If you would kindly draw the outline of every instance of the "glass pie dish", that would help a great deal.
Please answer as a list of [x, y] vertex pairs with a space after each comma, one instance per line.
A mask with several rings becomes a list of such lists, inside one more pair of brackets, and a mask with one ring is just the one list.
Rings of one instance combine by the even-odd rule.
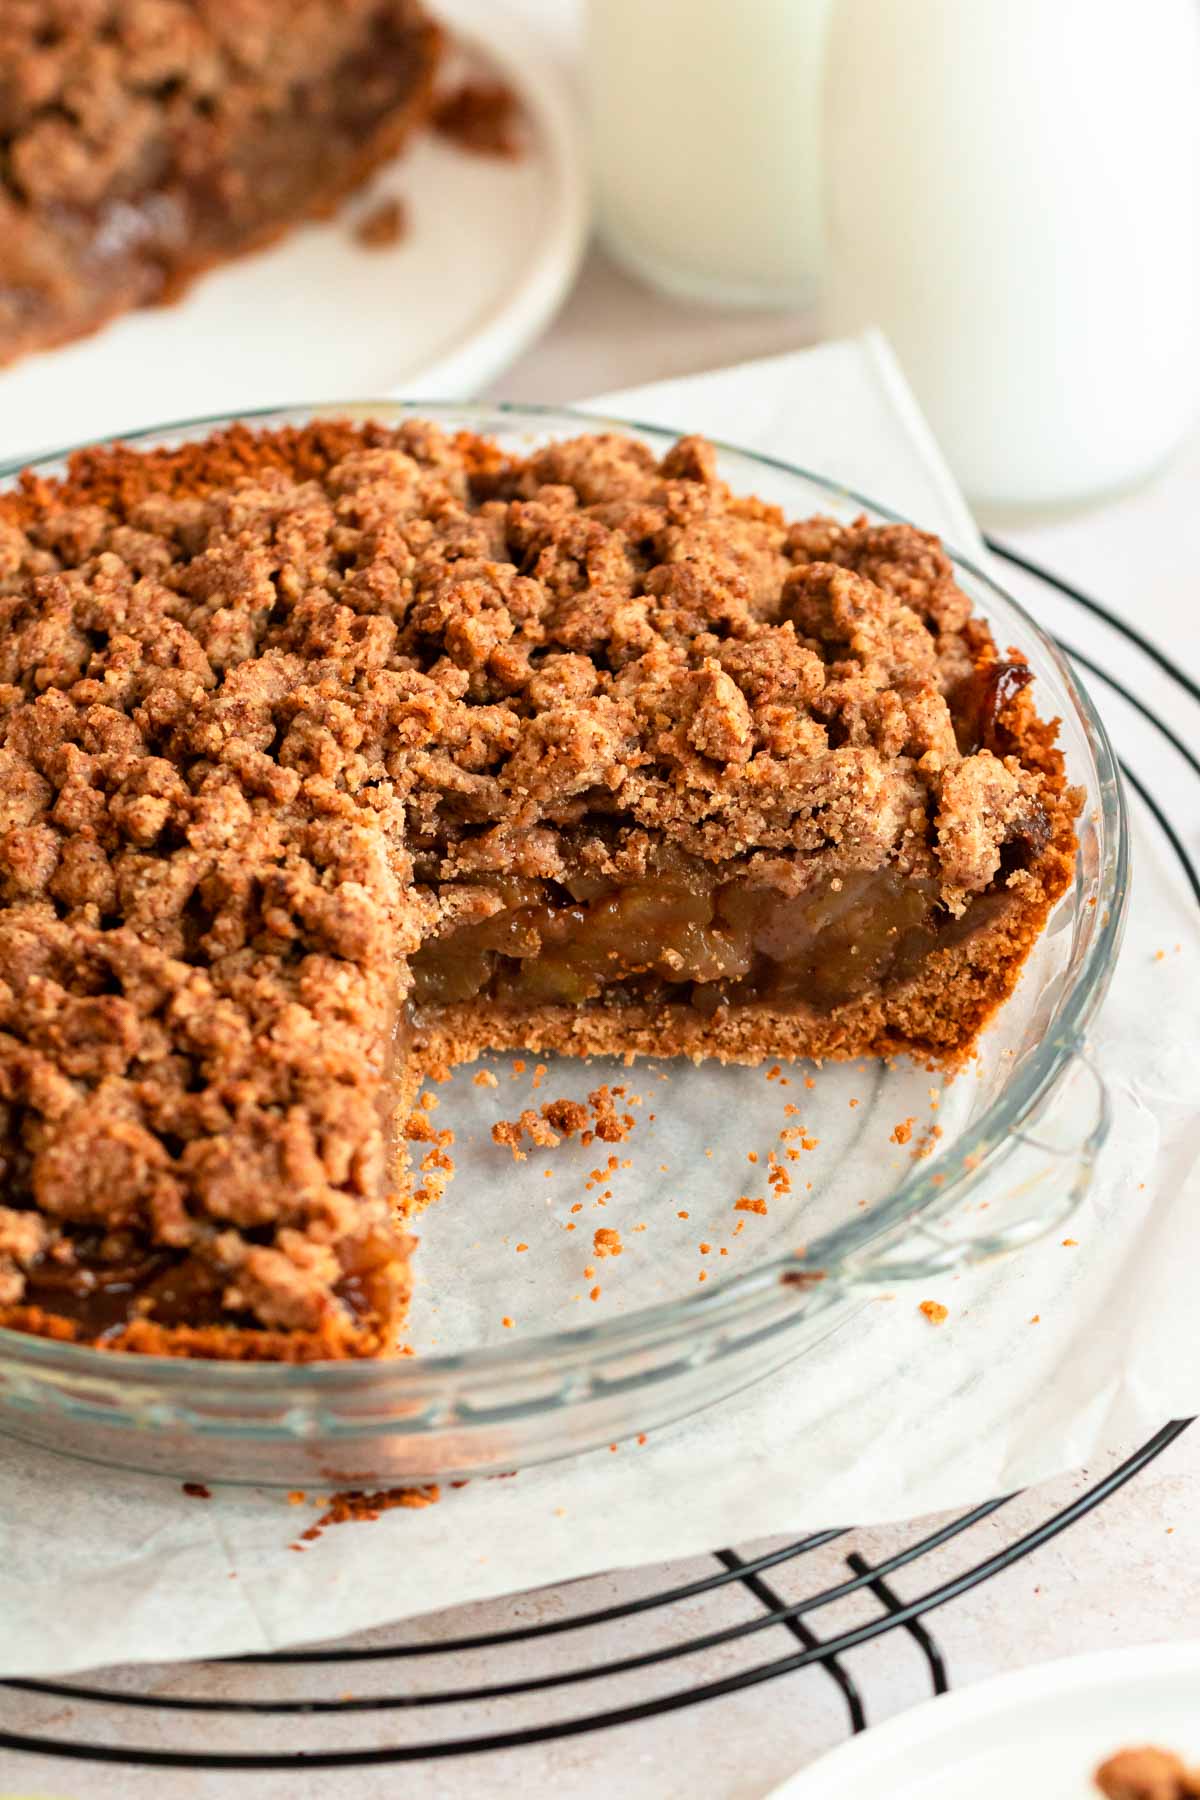
[[[456, 1171], [447, 1193], [421, 1215], [409, 1357], [377, 1362], [238, 1364], [116, 1354], [0, 1330], [0, 1430], [91, 1459], [186, 1477], [315, 1486], [446, 1479], [531, 1465], [655, 1428], [728, 1396], [802, 1354], [871, 1294], [1004, 1253], [1061, 1226], [1085, 1192], [1109, 1123], [1105, 1086], [1085, 1053], [1085, 1034], [1116, 962], [1128, 884], [1128, 825], [1115, 758], [1091, 701], [1039, 626], [982, 571], [956, 557], [955, 577], [998, 641], [1028, 657], [1039, 714], [1058, 718], [1070, 779], [1085, 791], [1074, 880], [1033, 951], [1016, 990], [953, 1081], [912, 1063], [738, 1066], [494, 1056], [436, 1090], [437, 1124], [453, 1128]], [[269, 427], [344, 416], [395, 423], [414, 415], [491, 436], [518, 451], [599, 427], [635, 434], [661, 456], [672, 434], [621, 420], [524, 407], [454, 407], [384, 401], [246, 415]], [[815, 513], [885, 522], [896, 516], [847, 490], [775, 460], [717, 445], [719, 471], [737, 492], [757, 494], [795, 520]], [[607, 1084], [627, 1120], [622, 1142], [571, 1142], [516, 1157], [492, 1140], [491, 1126], [551, 1097], [580, 1098]], [[230, 421], [211, 418], [138, 434], [141, 447], [185, 442]], [[61, 455], [34, 465], [47, 476], [61, 469]]]

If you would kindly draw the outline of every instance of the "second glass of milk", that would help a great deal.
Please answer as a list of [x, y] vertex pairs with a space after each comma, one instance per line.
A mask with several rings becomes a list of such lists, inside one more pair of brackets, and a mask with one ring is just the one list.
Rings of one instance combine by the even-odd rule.
[[829, 0], [590, 0], [588, 57], [597, 200], [601, 231], [609, 249], [635, 272], [676, 296], [722, 304], [798, 306], [815, 298], [822, 266], [821, 94]]

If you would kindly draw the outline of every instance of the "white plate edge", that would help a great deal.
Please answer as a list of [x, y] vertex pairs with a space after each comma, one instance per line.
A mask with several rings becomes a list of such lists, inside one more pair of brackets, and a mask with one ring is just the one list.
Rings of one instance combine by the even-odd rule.
[[1122, 1677], [1141, 1681], [1192, 1672], [1200, 1679], [1200, 1642], [1200, 1638], [1085, 1653], [1009, 1671], [963, 1689], [925, 1701], [836, 1747], [765, 1795], [763, 1800], [821, 1800], [821, 1794], [845, 1796], [845, 1781], [879, 1773], [884, 1763], [893, 1767], [898, 1756], [934, 1742], [939, 1733], [962, 1725], [987, 1721], [1028, 1700], [1069, 1694]]
[[570, 76], [554, 54], [546, 50], [530, 26], [503, 6], [489, 7], [487, 27], [478, 16], [478, 7], [462, 0], [444, 0], [437, 13], [453, 38], [499, 71], [525, 104], [543, 141], [543, 151], [556, 203], [553, 234], [544, 241], [533, 274], [513, 293], [497, 301], [491, 320], [441, 359], [387, 390], [382, 398], [469, 399], [529, 347], [556, 312], [574, 281], [587, 245], [591, 226], [590, 177], [582, 123], [582, 102], [573, 92]]

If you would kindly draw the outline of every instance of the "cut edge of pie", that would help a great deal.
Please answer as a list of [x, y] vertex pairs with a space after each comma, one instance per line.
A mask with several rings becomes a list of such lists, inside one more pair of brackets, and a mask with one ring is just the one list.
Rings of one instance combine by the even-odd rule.
[[734, 1060], [910, 1055], [953, 1069], [1006, 997], [1074, 870], [1080, 793], [1068, 785], [1054, 725], [1038, 719], [1022, 659], [1001, 657], [935, 539], [908, 526], [786, 520], [775, 507], [728, 491], [703, 440], [682, 438], [659, 463], [637, 439], [597, 432], [516, 457], [469, 433], [328, 421], [256, 433], [238, 425], [177, 449], [79, 451], [62, 481], [29, 472], [0, 507], [0, 1325], [106, 1349], [233, 1360], [304, 1361], [395, 1354], [409, 1298], [413, 1183], [404, 1173], [404, 1118], [423, 1076], [497, 1049]]

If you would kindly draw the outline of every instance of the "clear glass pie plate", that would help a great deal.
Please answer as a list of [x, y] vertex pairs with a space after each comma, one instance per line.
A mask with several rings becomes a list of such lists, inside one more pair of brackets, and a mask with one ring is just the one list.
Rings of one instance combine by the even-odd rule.
[[[1090, 698], [1039, 625], [977, 567], [956, 558], [957, 578], [999, 641], [1029, 657], [1039, 712], [1058, 717], [1071, 779], [1086, 791], [1076, 875], [1007, 1005], [982, 1040], [977, 1057], [952, 1082], [913, 1064], [733, 1067], [496, 1057], [435, 1088], [434, 1124], [453, 1128], [456, 1172], [445, 1194], [421, 1216], [410, 1356], [380, 1363], [237, 1365], [121, 1355], [0, 1331], [0, 1431], [97, 1460], [188, 1477], [306, 1486], [443, 1479], [528, 1466], [649, 1430], [718, 1401], [801, 1356], [870, 1295], [1011, 1251], [1062, 1224], [1087, 1189], [1108, 1122], [1107, 1097], [1084, 1044], [1119, 950], [1128, 882], [1127, 818], [1115, 756]], [[346, 415], [397, 422], [414, 415], [486, 433], [517, 449], [599, 427], [633, 432], [662, 454], [671, 434], [623, 421], [541, 409], [383, 402], [250, 414], [264, 426]], [[624, 1142], [568, 1143], [517, 1160], [491, 1140], [491, 1124], [560, 1094], [580, 1098], [606, 1082], [634, 1123]], [[720, 470], [735, 489], [777, 503], [788, 516], [895, 517], [851, 492], [775, 460], [720, 446]], [[139, 435], [140, 444], [176, 443], [228, 421], [200, 420]], [[619, 1233], [620, 1255], [609, 1254], [597, 1230]]]

